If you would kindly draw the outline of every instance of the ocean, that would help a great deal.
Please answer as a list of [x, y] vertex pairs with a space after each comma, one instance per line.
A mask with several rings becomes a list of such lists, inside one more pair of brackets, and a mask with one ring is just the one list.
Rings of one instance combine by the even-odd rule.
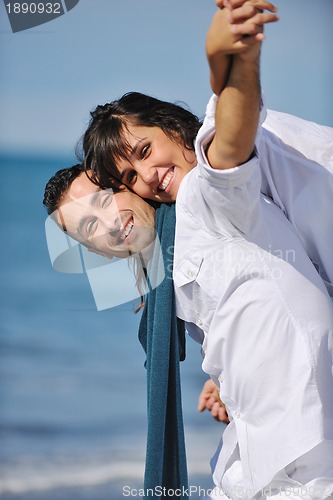
[[[97, 311], [86, 274], [60, 274], [52, 269], [47, 249], [44, 226], [47, 213], [42, 204], [45, 183], [55, 171], [71, 164], [67, 159], [22, 157], [2, 157], [0, 163], [3, 176], [1, 184], [1, 219], [2, 237], [0, 270], [1, 274], [0, 395], [0, 498], [6, 500], [119, 500], [127, 496], [139, 496], [144, 470], [146, 435], [146, 400], [144, 354], [136, 335], [141, 314], [135, 314], [133, 302], [102, 311]], [[224, 427], [206, 413], [200, 414], [196, 410], [198, 394], [206, 377], [201, 370], [201, 356], [199, 346], [189, 339], [187, 343], [187, 359], [182, 364], [182, 390], [191, 498], [198, 498], [212, 486], [209, 461], [215, 450]]]

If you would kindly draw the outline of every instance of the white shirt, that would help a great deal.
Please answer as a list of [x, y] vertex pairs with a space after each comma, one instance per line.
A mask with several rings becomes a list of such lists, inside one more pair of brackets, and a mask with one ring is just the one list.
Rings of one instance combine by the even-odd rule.
[[[328, 284], [333, 284], [333, 132], [333, 128], [317, 124], [288, 114], [270, 110], [266, 113], [264, 107], [261, 118], [263, 122], [260, 137], [256, 145], [258, 150], [259, 162], [262, 178], [261, 192], [269, 196], [284, 212], [298, 233], [307, 253], [322, 277]], [[215, 126], [215, 110], [218, 97], [213, 95], [208, 105], [205, 122], [205, 127], [208, 131]]]
[[174, 276], [177, 306], [177, 315], [203, 332], [204, 369], [220, 386], [220, 396], [226, 405], [231, 421], [223, 435], [223, 445], [218, 455], [214, 476], [215, 483], [231, 498], [253, 498], [263, 487], [287, 484], [279, 475], [283, 474], [290, 480], [291, 469], [285, 469], [323, 443], [329, 447], [328, 473], [322, 469], [320, 473], [328, 475], [333, 484], [333, 404], [332, 349], [333, 318], [332, 307], [325, 286], [308, 257], [299, 238], [281, 210], [272, 201], [261, 194], [261, 177], [257, 156], [242, 166], [228, 170], [214, 170], [206, 163], [205, 148], [214, 133], [209, 106], [207, 119], [199, 132], [196, 147], [198, 166], [183, 179], [177, 198]]
[[258, 146], [258, 150], [262, 179], [261, 191], [271, 197], [274, 201], [285, 213], [297, 231], [308, 254], [324, 280], [333, 283], [333, 138], [333, 128], [322, 126], [287, 114], [269, 110], [263, 126], [261, 137]]

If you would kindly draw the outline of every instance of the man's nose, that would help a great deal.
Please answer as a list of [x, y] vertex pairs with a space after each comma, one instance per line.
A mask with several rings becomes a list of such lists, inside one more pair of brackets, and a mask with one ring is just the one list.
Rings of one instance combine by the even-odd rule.
[[106, 233], [107, 232], [114, 236], [116, 236], [118, 233], [121, 227], [121, 219], [120, 215], [117, 211], [116, 213], [110, 214], [106, 214], [101, 217], [101, 220]]

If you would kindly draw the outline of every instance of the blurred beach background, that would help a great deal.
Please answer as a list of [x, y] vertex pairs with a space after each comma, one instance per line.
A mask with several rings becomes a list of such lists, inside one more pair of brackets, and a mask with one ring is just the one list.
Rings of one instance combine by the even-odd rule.
[[[46, 214], [41, 203], [45, 184], [54, 171], [76, 162], [75, 145], [88, 123], [90, 110], [131, 90], [139, 90], [167, 100], [185, 102], [193, 112], [202, 117], [210, 94], [204, 47], [205, 35], [215, 8], [213, 0], [144, 1], [80, 0], [77, 6], [56, 20], [33, 29], [12, 34], [4, 5], [0, 2], [0, 86], [1, 248], [0, 419], [0, 498], [6, 500], [121, 500], [125, 487], [140, 489], [144, 468], [146, 428], [145, 356], [136, 336], [141, 314], [135, 314], [133, 302], [98, 312], [85, 274], [57, 274], [50, 264], [44, 230]], [[333, 0], [291, 0], [277, 0], [281, 18], [280, 25], [269, 26], [262, 57], [262, 83], [269, 107], [333, 126], [333, 73], [331, 52], [333, 37], [331, 27]], [[190, 484], [207, 490], [212, 486], [209, 464], [224, 426], [196, 410], [198, 394], [206, 377], [201, 371], [200, 347], [189, 339], [187, 343], [187, 359], [182, 365], [182, 389]]]

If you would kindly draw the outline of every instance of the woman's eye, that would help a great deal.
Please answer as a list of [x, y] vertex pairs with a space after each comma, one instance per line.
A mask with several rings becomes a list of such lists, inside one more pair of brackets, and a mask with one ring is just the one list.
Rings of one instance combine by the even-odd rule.
[[126, 179], [128, 184], [133, 184], [136, 180], [137, 175], [136, 171], [132, 170], [127, 174], [127, 179]]
[[141, 160], [142, 159], [146, 158], [149, 152], [150, 148], [150, 144], [146, 145], [146, 146], [142, 148], [140, 156], [141, 156]]

